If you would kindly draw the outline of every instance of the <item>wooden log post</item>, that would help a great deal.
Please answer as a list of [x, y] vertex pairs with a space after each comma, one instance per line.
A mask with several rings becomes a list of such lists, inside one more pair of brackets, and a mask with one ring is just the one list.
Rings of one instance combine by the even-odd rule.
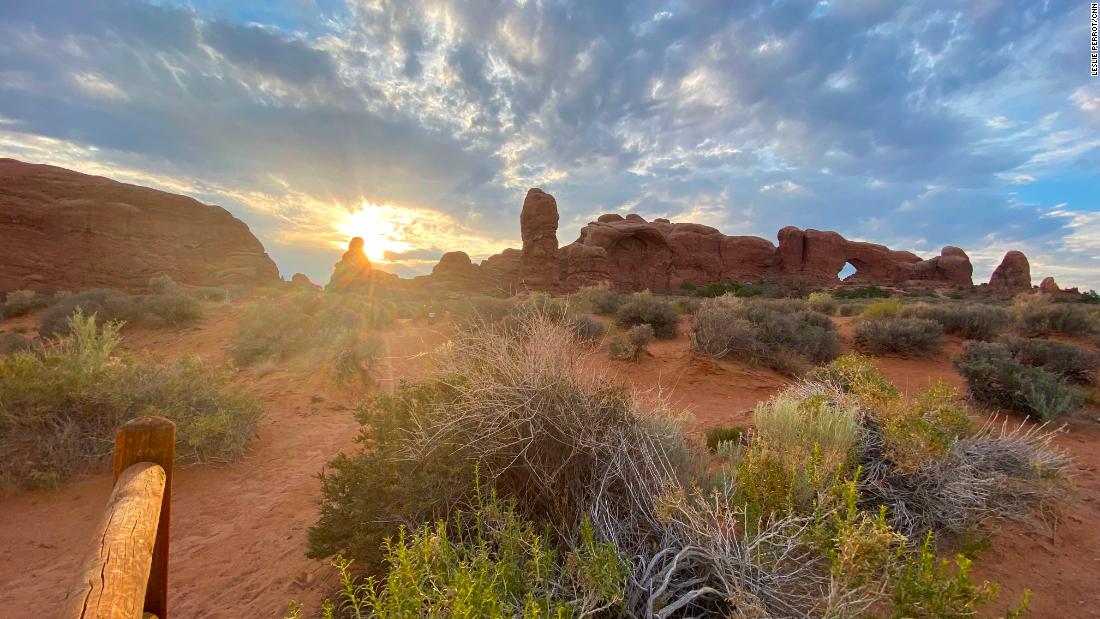
[[175, 425], [168, 420], [160, 417], [143, 417], [126, 422], [117, 432], [114, 453], [115, 486], [100, 524], [94, 546], [88, 556], [77, 584], [66, 599], [68, 605], [65, 617], [112, 619], [122, 617], [167, 619], [167, 590], [172, 470], [175, 458]]

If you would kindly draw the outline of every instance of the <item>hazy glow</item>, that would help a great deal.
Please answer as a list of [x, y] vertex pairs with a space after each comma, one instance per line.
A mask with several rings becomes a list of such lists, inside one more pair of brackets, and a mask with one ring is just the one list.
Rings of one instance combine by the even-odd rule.
[[364, 202], [358, 210], [347, 214], [344, 220], [337, 225], [337, 230], [346, 238], [358, 236], [365, 240], [365, 251], [371, 262], [386, 262], [386, 252], [400, 253], [408, 250], [413, 246], [406, 240], [404, 231], [405, 227], [413, 223], [414, 213], [410, 210], [388, 205], [378, 205]]

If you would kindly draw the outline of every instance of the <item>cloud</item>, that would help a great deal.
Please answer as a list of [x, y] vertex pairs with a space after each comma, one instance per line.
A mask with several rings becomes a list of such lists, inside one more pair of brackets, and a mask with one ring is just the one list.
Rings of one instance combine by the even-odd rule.
[[[1081, 221], [1100, 209], [1085, 193], [1053, 198], [1048, 188], [1063, 178], [1099, 180], [1098, 93], [1077, 66], [1084, 25], [1066, 4], [1010, 0], [994, 9], [935, 0], [901, 3], [886, 0], [670, 3], [666, 1], [503, 3], [493, 0], [389, 0], [319, 3], [308, 10], [245, 10], [231, 2], [208, 8], [123, 1], [43, 0], [0, 7], [0, 152], [173, 184], [232, 209], [273, 245], [285, 273], [303, 269], [322, 282], [338, 254], [343, 221], [365, 203], [392, 207], [434, 223], [403, 230], [408, 248], [390, 253], [411, 271], [428, 269], [429, 253], [460, 248], [477, 255], [516, 242], [519, 207], [527, 187], [540, 186], [558, 196], [564, 243], [600, 212], [628, 209], [770, 238], [784, 225], [815, 226], [904, 248], [930, 248], [950, 244], [997, 254], [999, 242], [1031, 247], [1081, 285], [1100, 288]], [[1061, 201], [1076, 218], [1048, 214]]]

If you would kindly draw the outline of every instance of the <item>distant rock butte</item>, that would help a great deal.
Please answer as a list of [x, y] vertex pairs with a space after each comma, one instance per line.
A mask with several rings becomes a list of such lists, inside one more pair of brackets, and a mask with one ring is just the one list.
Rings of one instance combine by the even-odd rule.
[[0, 292], [24, 289], [47, 291], [109, 287], [132, 291], [145, 290], [152, 275], [165, 274], [184, 284], [210, 286], [279, 282], [278, 270], [248, 226], [221, 207], [203, 204], [191, 198], [51, 166], [26, 163], [11, 159], [0, 159]]
[[989, 290], [994, 296], [1010, 297], [1022, 292], [1028, 292], [1032, 290], [1032, 282], [1030, 272], [1030, 267], [1027, 257], [1020, 251], [1008, 251], [996, 269], [992, 273], [989, 283]]
[[856, 271], [843, 281], [861, 284], [898, 284], [917, 282], [956, 287], [971, 287], [973, 268], [967, 255], [960, 247], [944, 247], [939, 255], [925, 260], [910, 252], [892, 250], [877, 244], [848, 240], [835, 232], [787, 227], [778, 232], [778, 246], [763, 238], [751, 236], [728, 236], [709, 226], [658, 219], [651, 222], [635, 214], [603, 214], [583, 228], [577, 241], [559, 248], [556, 237], [558, 217], [556, 200], [538, 188], [529, 190], [521, 214], [522, 250], [509, 249], [488, 258], [479, 266], [459, 262], [448, 253], [437, 267], [440, 283], [459, 279], [452, 273], [463, 272], [462, 281], [477, 283], [473, 288], [510, 290], [520, 288], [553, 292], [571, 292], [587, 286], [606, 285], [618, 290], [672, 290], [686, 283], [698, 285], [726, 281], [800, 281], [823, 287], [840, 285], [839, 273], [848, 262]]
[[397, 275], [374, 269], [365, 252], [365, 241], [360, 237], [354, 237], [350, 240], [348, 248], [334, 267], [327, 289], [339, 292], [366, 292], [377, 286], [388, 286], [397, 284], [399, 279]]

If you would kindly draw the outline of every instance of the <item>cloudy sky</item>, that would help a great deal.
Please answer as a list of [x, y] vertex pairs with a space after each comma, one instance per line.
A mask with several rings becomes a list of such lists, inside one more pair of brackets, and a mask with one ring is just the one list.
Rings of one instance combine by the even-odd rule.
[[556, 195], [562, 216], [559, 241], [571, 242], [583, 224], [608, 211], [710, 224], [729, 234], [756, 234], [773, 240], [781, 226], [815, 227], [932, 256], [946, 243], [966, 248], [983, 280], [1009, 248], [1029, 255], [1035, 279], [1052, 273], [1061, 284], [1100, 288], [1100, 78], [1089, 77], [1088, 1], [1024, 0], [610, 1], [566, 0], [332, 0], [141, 2], [36, 0], [0, 3], [0, 156], [58, 165], [185, 194], [226, 207], [252, 227], [287, 277], [298, 270], [325, 282], [349, 235], [366, 235], [370, 254], [399, 274], [425, 273], [444, 250], [464, 249], [477, 259], [518, 243], [518, 213], [527, 187], [538, 186]]

